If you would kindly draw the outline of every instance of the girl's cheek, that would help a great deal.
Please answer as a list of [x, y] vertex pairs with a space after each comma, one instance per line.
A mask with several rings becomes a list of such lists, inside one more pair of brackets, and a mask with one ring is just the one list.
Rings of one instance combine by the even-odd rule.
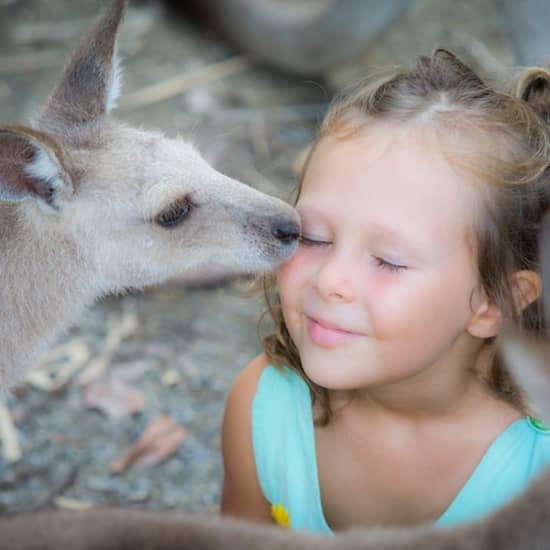
[[299, 308], [300, 300], [300, 290], [302, 282], [299, 276], [300, 272], [299, 266], [294, 257], [283, 264], [277, 271], [277, 285], [284, 319], [291, 336], [294, 337], [295, 332], [295, 328], [300, 322]]
[[300, 247], [294, 255], [280, 266], [277, 272], [277, 277], [278, 285], [285, 284], [287, 280], [293, 280], [300, 277], [310, 269], [312, 264], [311, 260], [311, 256], [307, 251]]
[[293, 273], [296, 269], [297, 256], [298, 252], [296, 254], [286, 261], [279, 266], [277, 270], [277, 280], [280, 285], [281, 279], [285, 279]]
[[382, 301], [386, 302], [397, 296], [401, 296], [406, 290], [407, 284], [403, 277], [402, 273], [395, 273], [381, 267], [373, 265], [368, 265], [364, 272], [364, 286], [366, 294], [375, 297], [378, 301]]
[[286, 301], [288, 296], [296, 286], [296, 276], [299, 271], [296, 266], [295, 256], [287, 261], [279, 267], [276, 274], [278, 291], [282, 301]]
[[298, 322], [298, 318], [294, 319], [293, 314], [300, 309], [304, 288], [310, 284], [312, 280], [312, 274], [315, 269], [308, 251], [299, 248], [295, 255], [290, 259], [279, 267], [277, 271], [277, 285], [285, 319], [289, 328], [294, 322]]
[[364, 280], [365, 284], [363, 291], [363, 303], [372, 317], [385, 324], [398, 325], [403, 320], [413, 315], [425, 302], [430, 300], [430, 295], [415, 285], [408, 273], [393, 273], [377, 268], [367, 270]]

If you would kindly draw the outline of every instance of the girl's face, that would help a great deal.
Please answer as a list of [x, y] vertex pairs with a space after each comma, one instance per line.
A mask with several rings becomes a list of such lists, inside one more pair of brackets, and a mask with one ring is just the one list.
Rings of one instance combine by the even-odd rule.
[[416, 132], [383, 125], [343, 140], [327, 137], [318, 144], [309, 162], [297, 207], [302, 219], [303, 240], [296, 254], [279, 269], [278, 281], [283, 313], [289, 331], [298, 349], [305, 372], [312, 381], [328, 389], [344, 390], [374, 387], [411, 378], [435, 365], [453, 363], [470, 367], [473, 350], [478, 349], [479, 341], [467, 332], [477, 298], [478, 278], [472, 250], [471, 230], [477, 193], [472, 182], [467, 182], [438, 151]]

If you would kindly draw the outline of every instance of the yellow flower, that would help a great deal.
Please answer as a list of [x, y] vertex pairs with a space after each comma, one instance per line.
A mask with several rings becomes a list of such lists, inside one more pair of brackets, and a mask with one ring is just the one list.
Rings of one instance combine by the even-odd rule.
[[290, 528], [290, 517], [288, 512], [281, 503], [271, 505], [271, 512], [272, 516], [276, 523], [286, 528]]

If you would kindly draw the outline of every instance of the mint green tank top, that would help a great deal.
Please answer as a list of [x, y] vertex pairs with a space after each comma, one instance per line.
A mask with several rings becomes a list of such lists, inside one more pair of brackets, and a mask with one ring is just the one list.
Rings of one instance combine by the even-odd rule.
[[[323, 514], [319, 484], [315, 449], [314, 430], [310, 391], [303, 379], [295, 372], [285, 367], [280, 369], [268, 365], [262, 372], [252, 407], [252, 441], [259, 483], [265, 497], [271, 504], [280, 523], [288, 523], [293, 530], [305, 530], [318, 533], [333, 534]], [[480, 518], [501, 506], [523, 490], [532, 478], [538, 475], [544, 467], [550, 463], [550, 431], [533, 419], [527, 417], [516, 420], [495, 439], [466, 483], [447, 509], [436, 521], [436, 525], [447, 526]], [[285, 517], [281, 522], [280, 513]]]

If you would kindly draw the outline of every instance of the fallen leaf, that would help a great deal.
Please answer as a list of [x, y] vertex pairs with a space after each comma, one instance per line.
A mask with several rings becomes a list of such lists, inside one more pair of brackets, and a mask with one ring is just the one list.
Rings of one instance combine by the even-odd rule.
[[109, 466], [111, 473], [120, 473], [133, 466], [137, 468], [145, 468], [160, 463], [177, 450], [187, 435], [185, 429], [172, 418], [166, 415], [158, 415], [151, 420], [142, 434], [130, 449], [125, 456], [115, 460]]
[[92, 383], [83, 389], [83, 399], [84, 405], [88, 408], [99, 410], [111, 417], [117, 418], [135, 413], [141, 411], [145, 404], [145, 395], [143, 391], [124, 382], [124, 381], [114, 377], [109, 377]]

